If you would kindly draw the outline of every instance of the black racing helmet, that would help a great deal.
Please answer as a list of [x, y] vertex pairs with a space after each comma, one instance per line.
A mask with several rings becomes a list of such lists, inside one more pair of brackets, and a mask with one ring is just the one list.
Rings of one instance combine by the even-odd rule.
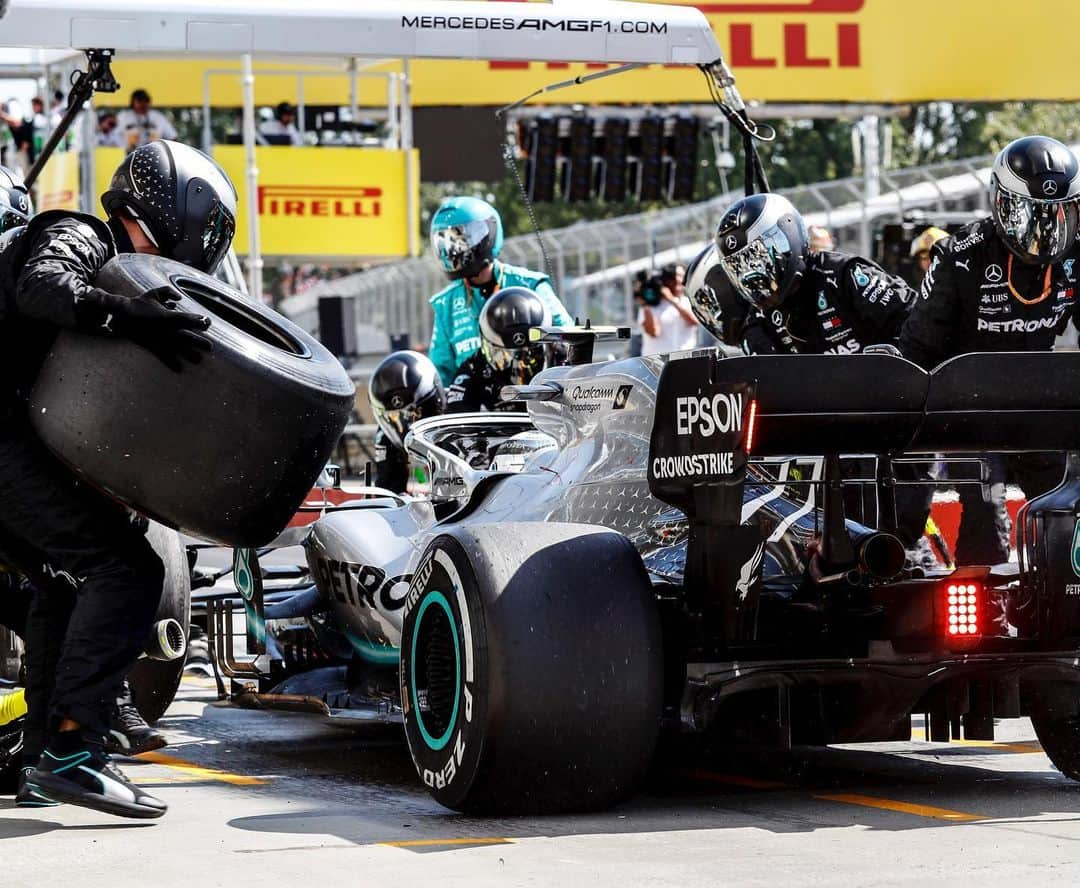
[[797, 209], [785, 198], [776, 194], [754, 194], [740, 199], [724, 213], [714, 238], [721, 265], [738, 294], [749, 303], [760, 308], [779, 306], [799, 285], [805, 272], [809, 248], [807, 227]]
[[24, 225], [28, 222], [33, 214], [32, 202], [30, 196], [21, 176], [13, 170], [6, 167], [0, 166], [0, 234], [13, 228]]
[[235, 233], [237, 194], [225, 171], [206, 154], [190, 146], [167, 140], [160, 140], [139, 147], [127, 155], [114, 174], [109, 188], [100, 199], [110, 218], [122, 210], [133, 218], [163, 255], [207, 273], [214, 273], [227, 253]]
[[544, 348], [539, 344], [531, 341], [530, 328], [550, 325], [552, 321], [551, 313], [541, 298], [530, 288], [519, 286], [512, 286], [498, 291], [486, 300], [479, 317], [482, 351], [490, 366], [497, 371], [509, 371], [511, 384], [527, 384], [544, 366]]
[[1080, 164], [1072, 151], [1059, 141], [1045, 136], [1031, 136], [1014, 140], [997, 155], [991, 175], [990, 194], [993, 221], [996, 231], [1012, 254], [1025, 263], [1036, 265], [1048, 265], [1060, 261], [1075, 245], [1080, 219]]
[[408, 350], [392, 352], [377, 365], [369, 380], [369, 399], [377, 424], [396, 446], [403, 447], [405, 436], [414, 423], [421, 419], [442, 414], [446, 405], [446, 396], [437, 370], [431, 360], [423, 354]]
[[711, 334], [726, 345], [740, 345], [743, 326], [750, 308], [746, 301], [738, 294], [721, 265], [715, 242], [711, 243], [690, 262], [686, 272], [686, 292], [693, 311], [699, 321]]

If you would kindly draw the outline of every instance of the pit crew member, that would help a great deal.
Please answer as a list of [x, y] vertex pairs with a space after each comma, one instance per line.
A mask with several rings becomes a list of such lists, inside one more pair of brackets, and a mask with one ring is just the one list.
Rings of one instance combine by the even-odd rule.
[[201, 333], [210, 320], [171, 308], [167, 293], [132, 300], [93, 286], [97, 273], [110, 258], [121, 252], [159, 253], [212, 274], [230, 247], [235, 222], [236, 192], [221, 167], [196, 149], [166, 140], [139, 147], [123, 160], [101, 200], [110, 221], [63, 211], [46, 212], [0, 237], [1, 353], [4, 359], [0, 440], [0, 550], [33, 580], [35, 588], [27, 625], [27, 744], [44, 741], [44, 751], [24, 786], [47, 797], [129, 817], [160, 817], [166, 804], [133, 785], [113, 766], [105, 752], [110, 708], [151, 629], [165, 570], [145, 537], [145, 521], [83, 482], [47, 451], [28, 426], [24, 400], [39, 366], [60, 328], [129, 339], [175, 370], [201, 358], [211, 344]]
[[[125, 679], [122, 691], [111, 712], [108, 746], [110, 751], [126, 754], [134, 754], [160, 748], [168, 744], [166, 739], [143, 720], [132, 700], [130, 689]], [[33, 214], [32, 202], [20, 175], [11, 169], [0, 167], [0, 233], [28, 224]], [[20, 620], [5, 619], [0, 607], [0, 622], [21, 637], [25, 635], [26, 608], [13, 609], [11, 613], [19, 613]], [[41, 754], [43, 738], [32, 737], [29, 747], [19, 742], [25, 756], [33, 765]], [[19, 577], [19, 588], [26, 591], [26, 605], [29, 601], [29, 592], [33, 587], [29, 580]], [[12, 574], [4, 574], [6, 580], [12, 578]], [[19, 803], [24, 804], [28, 799], [22, 798]]]
[[436, 368], [427, 356], [413, 351], [401, 350], [392, 353], [381, 361], [370, 377], [368, 390], [370, 402], [378, 427], [375, 439], [375, 486], [400, 493], [406, 492], [409, 478], [409, 460], [403, 441], [413, 423], [421, 419], [441, 414], [446, 409], [446, 396]]
[[[747, 354], [856, 354], [869, 345], [894, 344], [915, 294], [902, 279], [889, 274], [868, 259], [837, 251], [811, 251], [805, 222], [791, 202], [777, 194], [756, 194], [737, 201], [722, 217], [715, 238], [715, 251], [728, 283], [749, 309], [741, 330], [741, 346]], [[898, 534], [908, 549], [915, 552], [922, 544], [930, 487], [900, 487], [897, 491]], [[704, 294], [697, 284], [689, 292], [697, 315], [718, 338], [730, 337], [732, 319], [723, 317], [732, 299], [718, 301], [715, 289]], [[850, 514], [876, 524], [876, 500], [865, 499], [864, 491], [855, 486], [846, 491]], [[873, 471], [873, 466], [864, 466], [860, 471]]]
[[434, 215], [431, 226], [432, 251], [452, 283], [431, 298], [434, 319], [429, 354], [444, 384], [449, 387], [460, 374], [460, 367], [480, 349], [479, 315], [485, 301], [499, 289], [515, 286], [523, 286], [535, 291], [548, 308], [554, 325], [563, 326], [573, 322], [553, 290], [546, 274], [506, 264], [497, 260], [503, 245], [503, 229], [500, 216], [490, 204], [473, 197], [454, 197], [443, 202]]
[[481, 349], [463, 364], [448, 391], [447, 413], [474, 412], [484, 410], [523, 410], [525, 405], [515, 402], [507, 404], [500, 399], [503, 386], [527, 384], [545, 365], [545, 347], [537, 343], [530, 344], [530, 328], [551, 325], [552, 319], [548, 307], [536, 292], [524, 287], [510, 287], [500, 291], [486, 301], [480, 315]]
[[[719, 262], [735, 291], [752, 307], [743, 326], [743, 347], [750, 353], [851, 354], [861, 352], [865, 345], [895, 342], [914, 295], [907, 285], [869, 260], [843, 252], [810, 252], [806, 224], [794, 206], [786, 198], [775, 194], [755, 194], [739, 200], [724, 213], [714, 238]], [[718, 339], [724, 329], [722, 318], [716, 315], [718, 305], [695, 304], [695, 314]]]
[[[901, 331], [900, 348], [905, 356], [928, 369], [953, 356], [969, 352], [1049, 350], [1075, 313], [1078, 251], [1076, 241], [1080, 218], [1080, 162], [1064, 144], [1044, 136], [1029, 136], [1010, 143], [996, 157], [990, 181], [991, 216], [968, 225], [932, 246], [930, 265], [918, 297]], [[1009, 523], [1005, 505], [1005, 483], [1011, 476], [1031, 499], [1056, 485], [1063, 478], [1063, 456], [1048, 453], [987, 459], [990, 472], [989, 499], [980, 485], [959, 485], [964, 514], [955, 552], [958, 564], [995, 564], [1009, 559]]]

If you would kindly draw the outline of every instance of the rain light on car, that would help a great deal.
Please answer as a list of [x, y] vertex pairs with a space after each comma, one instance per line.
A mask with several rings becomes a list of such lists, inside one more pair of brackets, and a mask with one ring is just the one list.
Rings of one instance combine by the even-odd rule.
[[950, 583], [946, 589], [946, 626], [948, 635], [960, 637], [964, 636], [971, 637], [979, 634], [979, 603], [981, 588], [975, 583]]
[[751, 400], [749, 408], [749, 413], [745, 438], [744, 440], [745, 452], [749, 455], [752, 451], [753, 443], [756, 425], [757, 413], [757, 404], [756, 400]]

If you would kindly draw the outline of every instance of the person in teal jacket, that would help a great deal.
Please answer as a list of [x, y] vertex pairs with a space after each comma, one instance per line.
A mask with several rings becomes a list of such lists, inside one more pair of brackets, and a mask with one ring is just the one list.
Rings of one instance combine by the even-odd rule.
[[444, 201], [433, 216], [431, 228], [431, 241], [434, 254], [451, 280], [451, 284], [431, 298], [434, 319], [429, 354], [444, 384], [448, 386], [455, 380], [459, 368], [480, 349], [479, 315], [486, 299], [499, 289], [514, 286], [524, 286], [536, 292], [549, 308], [554, 326], [570, 325], [573, 321], [556, 295], [546, 274], [497, 261], [503, 242], [502, 224], [498, 212], [484, 200], [468, 197], [454, 197]]

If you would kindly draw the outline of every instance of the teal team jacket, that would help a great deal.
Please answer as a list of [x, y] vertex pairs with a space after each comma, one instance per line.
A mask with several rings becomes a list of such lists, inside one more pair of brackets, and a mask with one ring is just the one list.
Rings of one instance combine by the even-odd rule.
[[[485, 299], [462, 280], [457, 280], [431, 298], [434, 320], [428, 355], [437, 368], [444, 385], [450, 386], [459, 367], [480, 348], [480, 336], [478, 320]], [[572, 321], [550, 284], [550, 280], [545, 274], [495, 261], [495, 275], [500, 289], [513, 286], [523, 286], [534, 290], [547, 305], [556, 326], [570, 325]]]

